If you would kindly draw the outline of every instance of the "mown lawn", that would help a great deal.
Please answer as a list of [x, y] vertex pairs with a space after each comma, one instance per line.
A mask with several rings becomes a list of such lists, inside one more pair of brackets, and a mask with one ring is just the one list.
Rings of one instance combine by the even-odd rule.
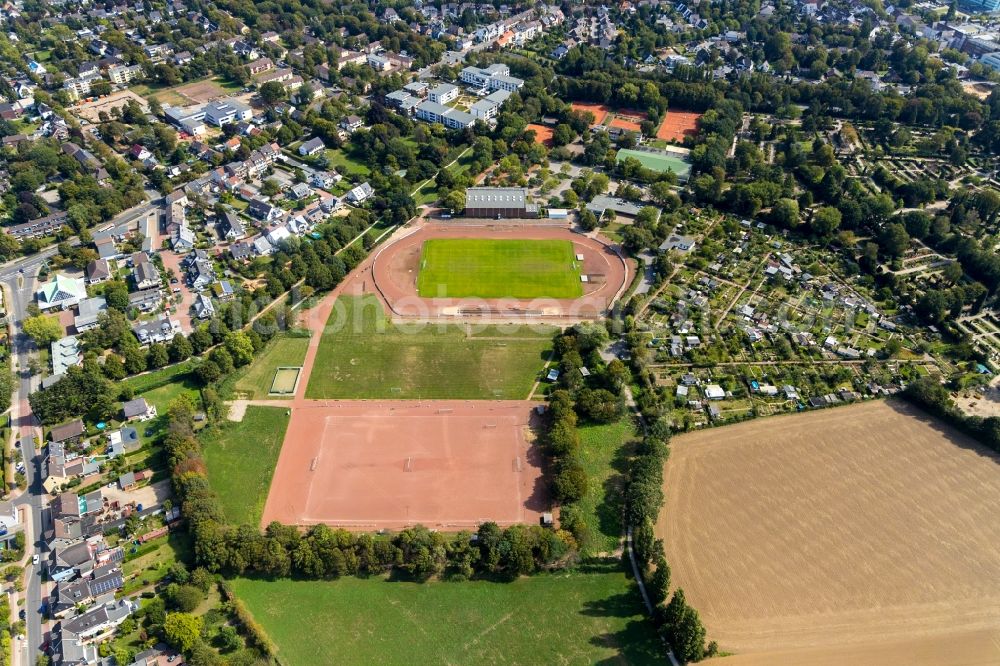
[[187, 396], [198, 409], [200, 404], [200, 382], [194, 375], [189, 373], [175, 376], [170, 383], [135, 395], [146, 398], [147, 402], [156, 406], [159, 415], [165, 415], [171, 403], [181, 396]]
[[324, 654], [339, 664], [663, 664], [666, 660], [651, 624], [641, 613], [641, 601], [616, 562], [587, 567], [587, 572], [571, 572], [523, 578], [512, 583], [474, 582], [434, 582], [422, 584], [371, 579], [346, 578], [335, 581], [271, 581], [240, 579], [232, 581], [233, 588], [278, 647], [278, 659], [289, 666], [302, 666], [325, 662]]
[[585, 554], [611, 553], [617, 549], [622, 534], [620, 489], [625, 468], [626, 443], [636, 436], [635, 427], [629, 416], [615, 423], [598, 425], [579, 425], [580, 445], [580, 460], [587, 474], [588, 484], [587, 492], [577, 504], [588, 526], [588, 536], [580, 546]]
[[457, 325], [395, 325], [386, 317], [380, 302], [374, 296], [358, 297], [341, 296], [325, 328], [306, 392], [306, 398], [374, 399], [379, 398], [423, 399], [526, 399], [551, 347], [552, 330], [518, 329], [518, 335], [470, 338], [465, 328]]
[[465, 239], [432, 239], [422, 245], [421, 266], [417, 281], [418, 291], [421, 297], [478, 298], [545, 298], [572, 299], [582, 296], [579, 267], [576, 263], [571, 242], [558, 240]]
[[335, 167], [340, 174], [347, 175], [352, 174], [363, 177], [367, 177], [371, 172], [370, 168], [359, 159], [352, 155], [350, 155], [342, 149], [326, 149], [325, 154], [329, 162], [330, 166]]
[[228, 422], [205, 431], [201, 436], [203, 455], [212, 487], [218, 496], [226, 516], [232, 523], [257, 525], [260, 521], [270, 484], [280, 451], [289, 419], [288, 410], [283, 408], [250, 406], [241, 422]]
[[250, 399], [272, 398], [281, 396], [268, 396], [277, 367], [283, 366], [300, 367], [303, 362], [309, 342], [309, 337], [280, 336], [270, 342], [267, 347], [253, 362], [246, 371], [235, 383], [233, 388], [236, 392], [244, 394]]

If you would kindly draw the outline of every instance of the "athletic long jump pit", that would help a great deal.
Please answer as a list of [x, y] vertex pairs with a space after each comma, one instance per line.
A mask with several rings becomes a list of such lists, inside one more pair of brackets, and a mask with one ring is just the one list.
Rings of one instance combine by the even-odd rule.
[[[619, 254], [611, 244], [600, 239], [573, 232], [569, 227], [532, 223], [474, 221], [476, 222], [426, 223], [412, 233], [380, 249], [372, 259], [371, 284], [366, 284], [366, 290], [376, 293], [395, 317], [426, 320], [445, 319], [525, 320], [550, 318], [576, 321], [603, 317], [626, 289], [634, 273], [633, 264]], [[425, 241], [435, 239], [565, 240], [571, 243], [575, 270], [580, 271], [582, 295], [576, 299], [556, 298], [429, 298], [420, 296], [417, 285]]]
[[275, 521], [300, 525], [324, 524], [358, 530], [398, 529], [417, 524], [441, 530], [472, 528], [487, 520], [501, 524], [536, 523], [549, 506], [543, 483], [541, 449], [533, 443], [532, 429], [537, 401], [311, 401], [293, 411], [264, 510], [262, 525]]

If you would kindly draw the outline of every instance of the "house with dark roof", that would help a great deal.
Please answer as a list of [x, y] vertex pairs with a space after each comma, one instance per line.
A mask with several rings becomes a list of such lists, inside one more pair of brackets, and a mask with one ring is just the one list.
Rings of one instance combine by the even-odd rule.
[[131, 292], [128, 296], [130, 309], [133, 307], [142, 312], [150, 312], [156, 309], [162, 301], [162, 291], [158, 288], [154, 288]]
[[70, 580], [78, 576], [88, 575], [93, 569], [93, 554], [91, 545], [84, 540], [64, 547], [55, 549], [48, 567], [49, 577], [55, 581], [61, 581]]
[[111, 269], [109, 263], [106, 259], [98, 259], [90, 262], [85, 271], [85, 277], [88, 284], [97, 284], [111, 279]]
[[187, 276], [192, 289], [201, 290], [212, 284], [216, 278], [211, 262], [206, 259], [199, 259], [190, 263], [187, 270]]
[[113, 566], [110, 571], [102, 572], [100, 576], [95, 575], [93, 579], [58, 583], [52, 608], [52, 614], [56, 617], [64, 617], [70, 614], [78, 605], [91, 603], [98, 598], [114, 592], [123, 587], [124, 579], [121, 570]]
[[242, 261], [251, 258], [254, 253], [254, 248], [252, 244], [248, 242], [237, 242], [230, 245], [229, 250], [233, 258], [238, 261]]
[[84, 640], [96, 637], [118, 626], [139, 607], [127, 598], [116, 601], [112, 595], [106, 604], [97, 607], [83, 614], [62, 622], [62, 629], [75, 635]]
[[226, 211], [223, 216], [220, 223], [220, 229], [227, 240], [238, 240], [244, 238], [246, 233], [243, 223], [237, 214], [231, 211]]
[[299, 146], [298, 151], [299, 155], [304, 156], [311, 156], [316, 154], [325, 149], [325, 145], [321, 138], [316, 137], [304, 142]]
[[65, 445], [78, 443], [81, 439], [85, 431], [84, 423], [80, 418], [65, 424], [53, 427], [50, 431], [49, 435], [52, 442]]
[[154, 320], [136, 323], [133, 327], [133, 332], [136, 336], [141, 344], [145, 345], [158, 342], [167, 342], [173, 339], [176, 334], [183, 333], [180, 324], [176, 321], [172, 320], [166, 315]]
[[155, 406], [148, 403], [142, 396], [122, 403], [122, 414], [123, 420], [128, 421], [135, 419], [141, 421], [145, 421], [153, 418], [157, 416], [157, 411]]
[[193, 305], [196, 317], [200, 319], [209, 319], [216, 313], [210, 297], [205, 294], [198, 294]]
[[155, 265], [147, 259], [145, 253], [135, 253], [144, 259], [133, 264], [133, 279], [138, 290], [143, 290], [155, 288], [160, 286], [161, 280], [159, 272]]

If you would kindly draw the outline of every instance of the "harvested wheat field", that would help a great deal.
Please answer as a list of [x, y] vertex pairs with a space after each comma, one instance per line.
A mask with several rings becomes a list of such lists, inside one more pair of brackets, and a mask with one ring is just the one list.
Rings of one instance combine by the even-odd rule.
[[664, 540], [674, 579], [701, 614], [710, 638], [737, 655], [732, 664], [1000, 664], [1000, 459], [952, 429], [899, 401], [875, 401], [842, 408], [761, 420], [675, 437], [665, 476], [666, 504], [656, 529]]

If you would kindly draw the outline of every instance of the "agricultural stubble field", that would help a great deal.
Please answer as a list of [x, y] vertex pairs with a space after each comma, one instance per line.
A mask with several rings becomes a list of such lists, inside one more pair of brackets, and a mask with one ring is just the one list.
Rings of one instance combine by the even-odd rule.
[[429, 239], [423, 244], [420, 270], [417, 283], [419, 296], [427, 298], [441, 297], [456, 298], [513, 298], [517, 299], [540, 298], [571, 299], [580, 297], [583, 292], [580, 279], [580, 269], [575, 261], [572, 242], [560, 240], [455, 239]]
[[[983, 664], [1000, 662], [1000, 465], [997, 458], [960, 434], [905, 403], [891, 401], [764, 419], [675, 438], [665, 477], [666, 505], [656, 529], [664, 539], [675, 585], [680, 585], [723, 650], [745, 654], [732, 663], [776, 663]], [[941, 662], [942, 651], [954, 655], [953, 661]]]

